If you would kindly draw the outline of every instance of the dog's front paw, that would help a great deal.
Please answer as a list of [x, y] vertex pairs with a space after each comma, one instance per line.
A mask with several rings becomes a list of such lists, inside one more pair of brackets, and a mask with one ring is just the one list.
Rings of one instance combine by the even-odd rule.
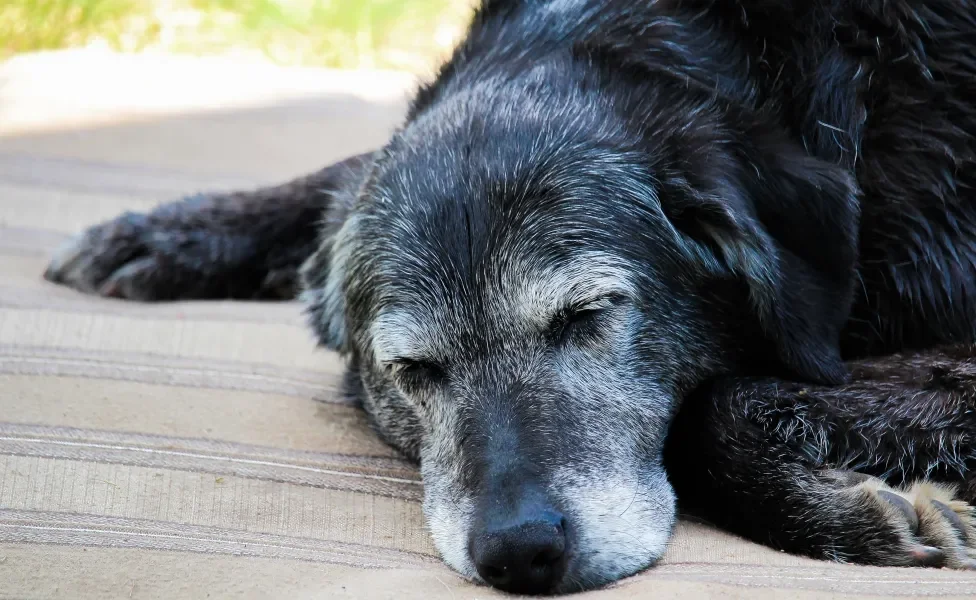
[[275, 299], [295, 297], [298, 289], [297, 268], [303, 252], [287, 255], [289, 244], [263, 238], [276, 232], [275, 227], [245, 214], [238, 215], [207, 196], [198, 196], [162, 206], [148, 214], [126, 213], [114, 219], [94, 226], [69, 240], [55, 252], [44, 275], [47, 280], [90, 294], [139, 301], [158, 301], [224, 298], [247, 299]]
[[[852, 472], [834, 472], [829, 475], [837, 480], [839, 487], [838, 493], [848, 496], [853, 512], [868, 516], [867, 521], [859, 521], [863, 530], [847, 532], [858, 542], [837, 544], [857, 549], [853, 555], [832, 557], [853, 562], [886, 566], [929, 566], [959, 569], [976, 569], [976, 508], [957, 498], [954, 487], [935, 483], [922, 482], [903, 489], [889, 487], [879, 479]], [[840, 522], [845, 523], [849, 515], [840, 515]]]
[[71, 238], [55, 251], [44, 275], [47, 280], [76, 289], [85, 293], [142, 300], [162, 299], [164, 289], [159, 283], [167, 277], [160, 277], [159, 257], [151, 251], [151, 229], [146, 214], [126, 213], [115, 219], [94, 226]]

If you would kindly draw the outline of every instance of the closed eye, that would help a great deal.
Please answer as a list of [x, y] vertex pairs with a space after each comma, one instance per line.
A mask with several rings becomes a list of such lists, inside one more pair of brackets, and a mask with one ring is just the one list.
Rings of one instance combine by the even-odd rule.
[[399, 381], [409, 386], [440, 383], [445, 377], [445, 370], [438, 364], [431, 361], [410, 359], [406, 358], [396, 358], [388, 364], [388, 368]]
[[621, 303], [623, 299], [616, 296], [608, 296], [574, 306], [567, 307], [557, 312], [550, 324], [548, 333], [550, 338], [556, 343], [565, 343], [575, 338], [585, 338], [598, 333], [602, 318], [613, 308]]

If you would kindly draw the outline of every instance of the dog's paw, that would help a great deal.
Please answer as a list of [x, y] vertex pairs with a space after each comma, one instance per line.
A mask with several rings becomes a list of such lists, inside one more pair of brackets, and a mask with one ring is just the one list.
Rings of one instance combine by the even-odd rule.
[[45, 279], [89, 294], [143, 300], [161, 299], [164, 291], [159, 284], [161, 267], [158, 257], [154, 256], [150, 244], [151, 233], [147, 216], [142, 214], [126, 213], [113, 220], [94, 226], [71, 238], [56, 250], [44, 274]]
[[232, 220], [204, 195], [162, 206], [148, 214], [126, 213], [114, 219], [94, 226], [69, 240], [55, 251], [44, 275], [47, 280], [90, 294], [139, 301], [160, 301], [223, 298], [250, 299], [294, 298], [298, 292], [297, 261], [275, 261], [266, 248], [270, 245], [260, 237], [263, 228], [243, 218]]
[[887, 566], [926, 566], [976, 570], [976, 508], [958, 499], [954, 487], [941, 484], [922, 482], [903, 489], [889, 487], [879, 479], [853, 472], [835, 472], [831, 475], [837, 479], [841, 493], [849, 496], [852, 508], [867, 515], [876, 522], [869, 525], [869, 531], [851, 532], [861, 539], [859, 554], [848, 557], [835, 557], [854, 562]]

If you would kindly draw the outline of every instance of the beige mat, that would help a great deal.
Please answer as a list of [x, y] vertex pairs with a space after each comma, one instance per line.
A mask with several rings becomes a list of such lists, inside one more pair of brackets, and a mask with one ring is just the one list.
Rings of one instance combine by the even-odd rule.
[[[0, 137], [0, 598], [102, 599], [107, 598], [335, 598], [448, 599], [500, 597], [495, 592], [467, 584], [438, 562], [420, 511], [421, 486], [416, 472], [368, 432], [363, 416], [334, 392], [340, 365], [335, 356], [314, 349], [297, 305], [217, 302], [144, 306], [85, 297], [41, 281], [47, 254], [70, 231], [124, 209], [142, 209], [179, 194], [273, 180], [379, 143], [399, 117], [403, 105], [323, 95], [298, 107], [284, 105], [137, 118], [121, 123], [66, 127], [35, 134], [19, 131]], [[682, 523], [662, 565], [587, 598], [816, 598], [840, 596], [976, 596], [976, 574], [939, 570], [858, 568], [803, 560], [757, 546], [702, 526]]]

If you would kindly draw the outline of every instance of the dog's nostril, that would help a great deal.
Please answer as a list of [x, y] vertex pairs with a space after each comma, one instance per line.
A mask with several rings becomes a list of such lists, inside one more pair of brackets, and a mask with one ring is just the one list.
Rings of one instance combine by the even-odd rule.
[[531, 563], [533, 568], [547, 568], [551, 562], [549, 553], [543, 552], [536, 556]]

